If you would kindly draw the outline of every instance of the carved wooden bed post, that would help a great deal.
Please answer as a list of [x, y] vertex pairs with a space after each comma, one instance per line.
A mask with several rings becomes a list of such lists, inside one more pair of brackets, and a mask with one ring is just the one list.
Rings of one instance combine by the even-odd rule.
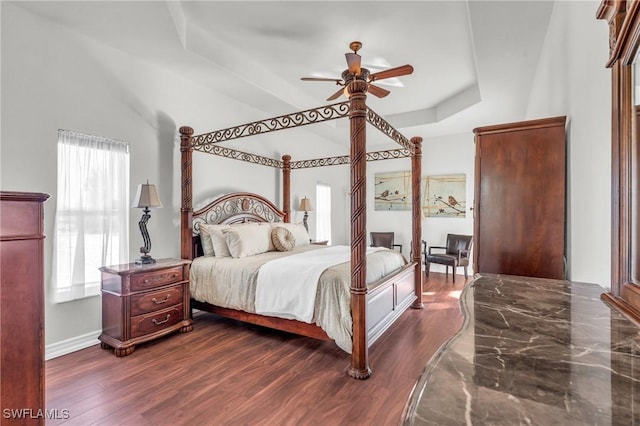
[[185, 125], [179, 129], [180, 134], [181, 166], [182, 177], [181, 224], [181, 258], [186, 259], [193, 260], [192, 227], [192, 216], [193, 212], [192, 201], [192, 155], [193, 149], [191, 145], [191, 137], [194, 133], [194, 129]]
[[290, 178], [291, 168], [290, 164], [291, 156], [289, 155], [282, 155], [283, 165], [282, 171], [283, 181], [283, 201], [282, 199], [283, 207], [283, 212], [285, 213], [284, 222], [288, 223], [291, 221], [290, 210], [291, 203], [290, 200]]
[[366, 250], [367, 246], [366, 231], [366, 97], [367, 85], [365, 81], [355, 80], [347, 85], [350, 102], [350, 128], [351, 188], [351, 305], [353, 320], [353, 343], [351, 363], [348, 373], [351, 377], [358, 379], [367, 379], [372, 374], [368, 364], [368, 348], [366, 318], [366, 298], [367, 294], [366, 277]]
[[412, 156], [412, 232], [412, 257], [411, 261], [416, 263], [414, 277], [416, 298], [411, 307], [415, 309], [423, 309], [422, 298], [422, 284], [421, 253], [422, 227], [421, 226], [422, 222], [421, 189], [421, 174], [422, 154], [421, 149], [422, 137], [413, 137], [411, 141], [414, 147], [414, 152]]

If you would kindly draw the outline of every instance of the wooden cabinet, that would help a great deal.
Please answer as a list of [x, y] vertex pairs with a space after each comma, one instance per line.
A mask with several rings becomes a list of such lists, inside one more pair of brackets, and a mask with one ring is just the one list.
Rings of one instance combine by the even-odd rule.
[[178, 259], [161, 259], [154, 264], [138, 265], [133, 263], [113, 266], [101, 267], [102, 277], [102, 315], [103, 331], [99, 337], [102, 348], [113, 348], [115, 356], [126, 356], [133, 352], [136, 344], [151, 340], [175, 331], [187, 332], [192, 330], [192, 322], [190, 318], [189, 295], [189, 273], [190, 261]]
[[[4, 192], [0, 193], [0, 385], [1, 424], [44, 424], [44, 416], [38, 416], [39, 410], [44, 410], [44, 263], [44, 212], [43, 203], [50, 197], [46, 194], [36, 193]], [[8, 416], [6, 410], [16, 410], [17, 414]], [[25, 418], [18, 418], [20, 412]]]
[[560, 279], [565, 279], [565, 154], [566, 150], [565, 133], [566, 116], [484, 127], [474, 129], [476, 146], [475, 172], [474, 251], [474, 271], [478, 273], [491, 273]]

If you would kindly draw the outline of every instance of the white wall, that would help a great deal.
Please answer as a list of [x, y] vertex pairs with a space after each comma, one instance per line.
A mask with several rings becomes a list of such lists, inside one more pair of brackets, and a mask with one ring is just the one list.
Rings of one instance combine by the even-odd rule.
[[[147, 179], [156, 184], [165, 208], [153, 210], [148, 227], [152, 242], [151, 255], [156, 258], [180, 256], [179, 232], [180, 184], [179, 142], [176, 138], [176, 129], [183, 125], [190, 125], [200, 132], [239, 123], [239, 117], [252, 117], [264, 114], [197, 85], [179, 75], [172, 74], [121, 52], [71, 32], [9, 3], [2, 3], [2, 117], [0, 157], [2, 190], [45, 192], [52, 195], [45, 207], [45, 232], [48, 237], [45, 244], [45, 278], [47, 293], [45, 315], [46, 345], [97, 332], [101, 329], [101, 299], [95, 297], [59, 304], [52, 303], [50, 288], [53, 226], [56, 205], [57, 153], [57, 130], [61, 128], [128, 141], [131, 148], [131, 195], [135, 194], [136, 186]], [[194, 152], [194, 203], [212, 194], [236, 191], [254, 191], [279, 202], [279, 171], [272, 169]], [[130, 216], [130, 259], [136, 259], [142, 243], [137, 224], [142, 211], [132, 209]], [[310, 178], [299, 185], [293, 184], [292, 195], [315, 194], [315, 180]], [[286, 141], [286, 131], [277, 136]]]
[[574, 281], [590, 282], [610, 287], [611, 181], [611, 112], [610, 71], [604, 68], [608, 57], [608, 27], [606, 22], [595, 20], [595, 14], [600, 1], [582, 1], [578, 2], [556, 2], [531, 93], [526, 118], [538, 118], [562, 115], [568, 116], [567, 229], [568, 278]]
[[[179, 256], [180, 165], [176, 128], [190, 124], [198, 133], [265, 116], [256, 110], [133, 57], [59, 27], [12, 4], [3, 1], [1, 19], [1, 102], [0, 189], [44, 192], [53, 195], [45, 206], [46, 257], [45, 278], [47, 289], [46, 320], [46, 343], [51, 344], [101, 330], [101, 304], [99, 296], [61, 304], [51, 303], [49, 293], [54, 215], [56, 202], [56, 148], [58, 127], [131, 142], [131, 192], [146, 179], [157, 185], [165, 208], [154, 210], [149, 226], [153, 246], [151, 254], [156, 258]], [[570, 279], [609, 284], [610, 218], [610, 125], [609, 72], [603, 68], [608, 51], [606, 23], [594, 19], [597, 2], [561, 2], [556, 5], [529, 103], [527, 119], [565, 114], [570, 117], [569, 146], [569, 261]], [[240, 190], [260, 193], [280, 205], [280, 171], [194, 152], [194, 204], [213, 195]], [[337, 244], [349, 242], [349, 166], [336, 166], [324, 169], [292, 170], [292, 221], [302, 221], [302, 213], [294, 210], [301, 196], [315, 197], [315, 184], [319, 181], [332, 184], [333, 208], [333, 241]], [[423, 175], [463, 173], [467, 174], [467, 207], [473, 206], [473, 137], [472, 132], [429, 139], [423, 135]], [[368, 231], [393, 230], [408, 256], [411, 236], [410, 212], [374, 212], [373, 179], [375, 172], [410, 170], [410, 159], [368, 162], [367, 187]], [[472, 213], [465, 219], [444, 219], [428, 218], [423, 221], [423, 237], [431, 246], [443, 243], [447, 233], [473, 233]], [[141, 211], [131, 210], [130, 258], [134, 259], [142, 242], [136, 231]], [[315, 216], [310, 212], [310, 236], [315, 235]], [[288, 132], [278, 132], [277, 137], [286, 142]], [[273, 153], [275, 159], [287, 152]]]
[[[435, 175], [466, 174], [466, 198], [467, 212], [465, 218], [425, 218], [422, 223], [422, 239], [426, 241], [429, 246], [443, 246], [448, 233], [466, 234], [473, 235], [473, 218], [474, 180], [474, 167], [475, 149], [473, 133], [449, 135], [424, 140], [422, 146], [422, 176]], [[391, 231], [395, 232], [396, 243], [403, 245], [403, 253], [408, 257], [410, 252], [411, 234], [411, 211], [374, 211], [374, 173], [411, 170], [411, 160], [407, 158], [392, 160], [371, 162], [367, 164], [367, 231]], [[430, 270], [435, 272], [445, 272], [444, 266], [433, 264]], [[461, 274], [463, 272], [460, 267], [457, 272]], [[424, 136], [411, 134], [406, 136]], [[473, 273], [471, 266], [468, 273]]]
[[[474, 174], [475, 148], [473, 132], [446, 136], [426, 140], [423, 144], [423, 176], [431, 175], [466, 174], [466, 215], [464, 219], [458, 218], [426, 218], [423, 222], [423, 237], [429, 246], [443, 246], [448, 233], [473, 235]], [[444, 272], [444, 266], [435, 264], [430, 267], [430, 271]], [[470, 262], [469, 274], [473, 274], [473, 262]], [[462, 268], [458, 268], [457, 273], [462, 274]]]
[[[345, 200], [345, 195], [350, 189], [350, 165], [340, 165], [319, 168], [299, 169], [292, 170], [291, 175], [292, 222], [302, 222], [304, 213], [297, 210], [301, 198], [307, 196], [312, 201], [312, 206], [316, 209], [316, 183], [323, 183], [331, 186], [331, 207], [332, 235], [331, 240], [333, 245], [348, 245], [350, 241], [350, 224], [349, 220], [350, 206]], [[309, 215], [308, 221], [309, 225], [309, 234], [313, 240], [316, 236], [316, 215], [313, 210]]]

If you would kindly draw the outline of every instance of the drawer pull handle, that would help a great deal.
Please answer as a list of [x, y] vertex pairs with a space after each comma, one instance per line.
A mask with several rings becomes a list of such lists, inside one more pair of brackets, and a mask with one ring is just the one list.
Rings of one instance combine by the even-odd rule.
[[171, 314], [167, 314], [166, 319], [161, 321], [159, 321], [154, 318], [152, 318], [152, 323], [156, 325], [160, 325], [165, 323], [169, 321], [170, 315]]
[[154, 297], [152, 300], [155, 304], [162, 304], [168, 302], [170, 298], [170, 296], [168, 293], [164, 299], [159, 301]]

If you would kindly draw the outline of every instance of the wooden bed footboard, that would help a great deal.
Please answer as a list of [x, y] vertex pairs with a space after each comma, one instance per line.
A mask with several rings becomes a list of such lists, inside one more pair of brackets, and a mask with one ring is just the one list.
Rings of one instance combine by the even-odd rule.
[[416, 263], [410, 263], [395, 273], [382, 279], [370, 287], [367, 296], [367, 313], [366, 318], [368, 341], [368, 346], [371, 347], [376, 341], [400, 316], [404, 311], [408, 309], [417, 298], [415, 291], [414, 273], [415, 275]]
[[[367, 331], [369, 347], [382, 335], [417, 298], [414, 288], [414, 279], [415, 263], [410, 263], [394, 273], [372, 284], [367, 295]], [[234, 309], [221, 307], [191, 299], [191, 308], [213, 313], [224, 317], [320, 340], [332, 341], [323, 329], [316, 325], [295, 320], [266, 316]]]

